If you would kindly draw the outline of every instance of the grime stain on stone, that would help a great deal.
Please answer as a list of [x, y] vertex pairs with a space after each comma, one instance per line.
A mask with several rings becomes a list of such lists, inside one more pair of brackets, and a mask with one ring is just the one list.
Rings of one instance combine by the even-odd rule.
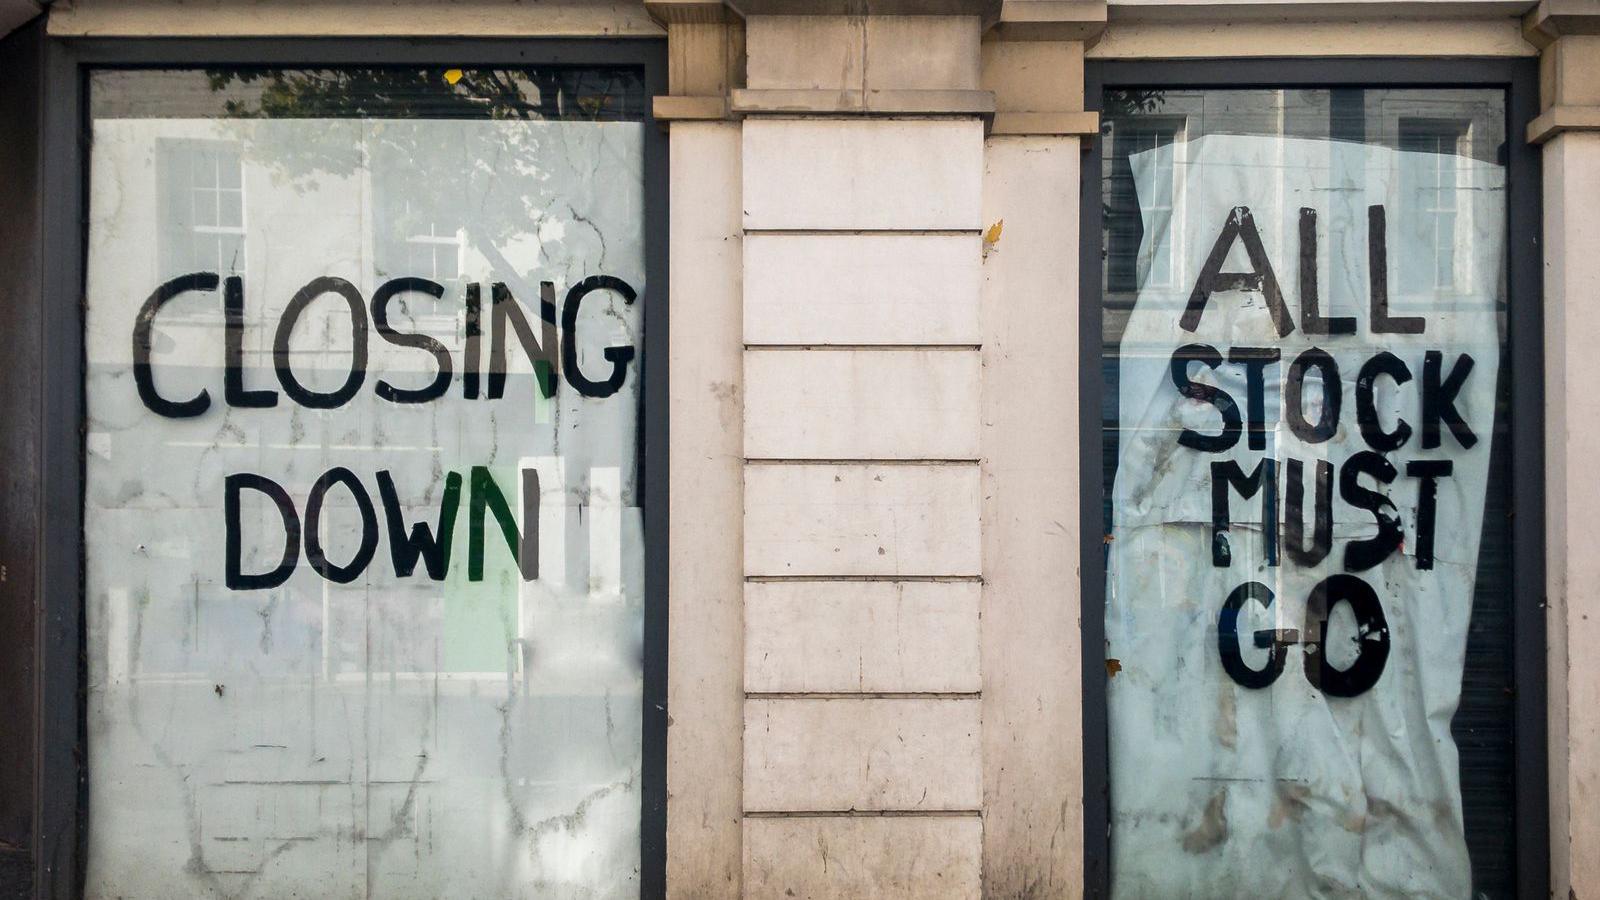
[[1228, 837], [1229, 829], [1226, 812], [1227, 789], [1223, 788], [1214, 793], [1203, 811], [1199, 824], [1183, 835], [1182, 846], [1185, 852], [1192, 854], [1201, 854], [1220, 846]]
[[711, 393], [718, 403], [719, 418], [724, 428], [731, 427], [738, 419], [742, 408], [741, 403], [739, 385], [730, 382], [712, 381], [709, 386]]
[[1105, 666], [1108, 678], [1115, 677], [1118, 673], [1122, 671], [1123, 667], [1119, 659], [1113, 658], [1107, 658], [1105, 661]]

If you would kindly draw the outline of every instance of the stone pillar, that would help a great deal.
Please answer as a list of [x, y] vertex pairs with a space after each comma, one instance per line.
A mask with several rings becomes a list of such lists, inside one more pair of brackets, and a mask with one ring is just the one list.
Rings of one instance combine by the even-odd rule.
[[732, 92], [732, 112], [742, 118], [744, 261], [744, 881], [749, 897], [979, 897], [983, 785], [979, 611], [981, 588], [981, 202], [984, 120], [993, 98], [979, 88], [980, 3], [944, 2], [929, 16], [930, 3], [872, 2], [870, 15], [845, 15], [848, 4], [745, 0], [747, 88]]
[[1595, 0], [1546, 0], [1524, 18], [1524, 32], [1541, 49], [1541, 113], [1529, 127], [1528, 140], [1542, 145], [1545, 265], [1544, 276], [1546, 547], [1551, 875], [1551, 897], [1600, 896], [1600, 819], [1594, 808], [1600, 797], [1600, 660], [1592, 651], [1600, 642], [1600, 558], [1589, 545], [1590, 530], [1600, 511], [1600, 486], [1590, 469], [1600, 453], [1600, 410], [1594, 405], [1592, 385], [1600, 381], [1600, 303], [1600, 204], [1600, 21], [1600, 3]]
[[669, 28], [673, 96], [656, 98], [656, 117], [671, 121], [673, 176], [672, 552], [669, 739], [669, 893], [676, 897], [956, 897], [1077, 896], [1082, 890], [1083, 805], [1078, 575], [1078, 188], [1080, 140], [1098, 127], [1082, 101], [1083, 44], [1104, 26], [1105, 3], [1052, 0], [876, 0], [866, 8], [823, 0], [736, 0], [733, 22], [716, 2], [657, 0], [650, 8]]
[[1106, 21], [1105, 3], [1008, 0], [983, 45], [983, 85], [995, 94], [997, 110], [984, 150], [983, 221], [989, 225], [982, 294], [983, 422], [983, 638], [984, 890], [987, 897], [1079, 897], [1084, 891], [1083, 755], [1079, 551], [1079, 283], [1080, 163], [1083, 144], [1098, 131], [1098, 116], [1084, 111], [1083, 66], [1085, 42], [1097, 38]]
[[668, 29], [669, 95], [655, 98], [654, 115], [670, 129], [670, 261], [671, 334], [669, 344], [670, 518], [668, 652], [668, 897], [686, 900], [735, 900], [741, 896], [743, 672], [742, 486], [741, 185], [740, 126], [728, 118], [726, 96], [742, 75], [742, 24], [718, 3], [652, 0], [647, 7]]

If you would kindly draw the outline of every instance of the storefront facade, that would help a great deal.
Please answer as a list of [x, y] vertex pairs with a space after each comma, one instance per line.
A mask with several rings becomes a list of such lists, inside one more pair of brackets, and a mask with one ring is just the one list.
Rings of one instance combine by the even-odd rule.
[[212, 4], [77, 1], [12, 4], [0, 52], [0, 244], [6, 480], [0, 529], [0, 695], [14, 712], [0, 788], [0, 880], [18, 896], [1037, 897], [1305, 896], [1582, 897], [1600, 890], [1600, 674], [1582, 652], [1600, 592], [1583, 525], [1600, 492], [1581, 462], [1600, 434], [1586, 391], [1600, 211], [1600, 3], [1089, 3], [1065, 0]]

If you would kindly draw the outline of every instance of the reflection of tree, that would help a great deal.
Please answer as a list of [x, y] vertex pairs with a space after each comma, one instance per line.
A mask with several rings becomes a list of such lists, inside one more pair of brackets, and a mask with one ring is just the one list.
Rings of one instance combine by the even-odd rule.
[[206, 74], [213, 91], [236, 94], [224, 104], [229, 117], [270, 118], [415, 118], [629, 120], [642, 118], [644, 94], [638, 71], [628, 68], [548, 67], [539, 69], [485, 70], [390, 68], [325, 70], [268, 70], [246, 69], [212, 70]]
[[1124, 89], [1108, 91], [1104, 95], [1102, 117], [1103, 121], [1132, 115], [1153, 113], [1158, 111], [1165, 102], [1165, 94], [1163, 89]]
[[[588, 153], [577, 159], [560, 134], [543, 129], [507, 127], [496, 132], [492, 140], [465, 143], [432, 123], [440, 120], [541, 121], [642, 121], [647, 100], [640, 71], [626, 67], [551, 67], [529, 69], [380, 68], [325, 70], [228, 69], [207, 71], [207, 80], [228, 118], [376, 120], [363, 129], [362, 148], [352, 147], [348, 129], [330, 128], [313, 133], [298, 132], [294, 144], [256, 142], [249, 152], [287, 182], [304, 189], [323, 176], [352, 177], [365, 168], [379, 190], [403, 191], [405, 202], [380, 219], [391, 236], [420, 233], [430, 224], [462, 229], [472, 247], [489, 262], [494, 280], [505, 282], [523, 304], [536, 304], [540, 291], [509, 263], [503, 252], [508, 243], [540, 232], [540, 224], [550, 218], [587, 228], [583, 215], [568, 202], [575, 185], [565, 180], [551, 181], [553, 162], [560, 160], [568, 171], [593, 173], [601, 162]], [[593, 228], [603, 258], [605, 237]]]
[[[1109, 90], [1103, 94], [1100, 128], [1102, 139], [1111, 133], [1113, 123], [1140, 115], [1158, 113], [1166, 101], [1164, 89], [1141, 88]], [[1103, 216], [1109, 217], [1115, 214], [1110, 204], [1103, 202]]]

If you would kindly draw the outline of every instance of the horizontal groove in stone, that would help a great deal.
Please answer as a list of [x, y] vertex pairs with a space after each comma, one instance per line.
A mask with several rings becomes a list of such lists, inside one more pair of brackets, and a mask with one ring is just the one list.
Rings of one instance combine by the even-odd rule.
[[787, 118], [824, 117], [967, 117], [992, 115], [997, 107], [993, 91], [978, 89], [898, 88], [842, 89], [764, 87], [760, 88], [734, 88], [730, 93], [730, 108], [738, 114]]
[[745, 581], [751, 583], [774, 582], [943, 582], [982, 583], [982, 575], [802, 575], [745, 575]]
[[970, 700], [981, 699], [981, 692], [890, 691], [820, 692], [771, 692], [747, 691], [744, 698], [748, 700], [825, 700], [900, 699], [915, 700], [919, 699], [932, 700]]
[[751, 465], [871, 466], [975, 466], [981, 461], [978, 457], [964, 458], [918, 459], [875, 459], [871, 458], [837, 459], [774, 457], [746, 457], [744, 462]]
[[743, 348], [747, 351], [814, 351], [818, 352], [835, 351], [868, 351], [875, 352], [898, 351], [915, 351], [919, 352], [936, 351], [982, 351], [982, 345], [961, 343], [943, 344], [895, 344], [885, 343], [827, 344], [807, 343], [785, 344], [763, 343], [746, 343]]
[[980, 124], [989, 114], [978, 113], [896, 112], [883, 112], [867, 115], [852, 111], [825, 113], [798, 111], [778, 111], [774, 112], [760, 112], [745, 115], [746, 121], [773, 122], [788, 122], [812, 124], [821, 123], [869, 123], [873, 124], [910, 123], [937, 123], [967, 120]]
[[958, 236], [981, 235], [983, 228], [957, 229], [876, 228], [773, 228], [745, 227], [742, 232], [746, 234], [782, 236], [835, 235], [895, 235], [918, 236]]
[[872, 810], [796, 811], [747, 810], [742, 814], [746, 818], [893, 818], [897, 817], [912, 818], [960, 818], [981, 817], [983, 811], [976, 809], [955, 809], [953, 810]]

